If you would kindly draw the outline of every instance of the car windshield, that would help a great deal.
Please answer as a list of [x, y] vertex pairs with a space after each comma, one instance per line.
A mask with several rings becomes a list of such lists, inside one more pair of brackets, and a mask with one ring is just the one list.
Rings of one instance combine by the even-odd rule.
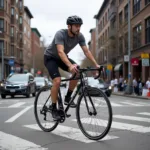
[[35, 77], [35, 81], [38, 82], [44, 82], [44, 78], [40, 77]]
[[99, 80], [92, 78], [88, 78], [88, 84], [91, 85], [98, 85], [99, 84]]
[[20, 82], [27, 81], [28, 81], [28, 76], [24, 74], [15, 74], [7, 78], [7, 81], [14, 82], [19, 82], [22, 81]]

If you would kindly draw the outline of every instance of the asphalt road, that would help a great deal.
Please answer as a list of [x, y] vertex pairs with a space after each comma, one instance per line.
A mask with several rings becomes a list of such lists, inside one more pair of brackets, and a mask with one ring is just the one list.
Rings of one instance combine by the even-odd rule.
[[[43, 132], [37, 125], [35, 120], [33, 108], [34, 102], [35, 97], [26, 98], [17, 96], [11, 100], [10, 96], [5, 99], [0, 99], [0, 150], [55, 150], [61, 149], [62, 150], [92, 150], [90, 149], [97, 150], [142, 150], [150, 150], [150, 101], [148, 100], [138, 99], [126, 97], [116, 96], [112, 95], [110, 98], [113, 110], [113, 121], [111, 129], [107, 136], [103, 139], [99, 141], [93, 141], [86, 138], [79, 129], [79, 128], [76, 122], [75, 109], [70, 109], [69, 112], [72, 115], [63, 124], [59, 124], [57, 128], [52, 132]], [[62, 89], [63, 97], [67, 89]]]

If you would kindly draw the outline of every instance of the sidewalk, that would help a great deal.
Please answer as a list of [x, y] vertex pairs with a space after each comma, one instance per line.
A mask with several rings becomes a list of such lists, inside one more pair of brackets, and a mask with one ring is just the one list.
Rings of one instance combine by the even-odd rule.
[[124, 94], [124, 92], [112, 92], [112, 95], [122, 96], [127, 97], [136, 98], [141, 99], [150, 100], [150, 97], [138, 96], [133, 94], [129, 95], [128, 94]]

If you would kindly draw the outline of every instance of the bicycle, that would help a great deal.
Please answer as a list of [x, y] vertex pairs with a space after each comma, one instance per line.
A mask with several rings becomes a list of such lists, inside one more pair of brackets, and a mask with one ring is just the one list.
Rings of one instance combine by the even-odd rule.
[[[62, 97], [60, 89], [59, 88], [58, 98], [58, 102], [57, 104], [58, 108], [61, 118], [61, 120], [57, 121], [53, 121], [51, 114], [51, 107], [50, 109], [51, 99], [50, 101], [51, 94], [47, 94], [50, 88], [48, 87], [43, 87], [38, 93], [35, 99], [34, 106], [34, 112], [37, 123], [42, 130], [46, 132], [50, 132], [54, 130], [58, 125], [59, 123], [63, 123], [66, 119], [70, 117], [71, 115], [67, 113], [70, 107], [70, 105], [75, 99], [79, 92], [80, 90], [80, 94], [79, 97], [77, 101], [76, 114], [76, 119], [79, 127], [83, 134], [88, 138], [92, 140], [99, 140], [105, 137], [109, 131], [111, 127], [112, 121], [112, 108], [109, 99], [101, 89], [94, 88], [90, 88], [90, 87], [87, 83], [87, 76], [85, 76], [88, 71], [97, 71], [100, 73], [94, 78], [97, 79], [100, 77], [101, 69], [89, 68], [90, 67], [87, 68], [79, 69], [79, 76], [75, 77], [76, 75], [68, 79], [64, 79], [60, 82], [72, 80], [80, 80], [80, 83], [76, 91], [73, 95], [70, 102], [69, 103], [66, 107], [65, 110], [62, 101]], [[46, 98], [42, 98], [42, 104], [39, 105], [38, 102], [40, 101], [40, 97], [43, 93]], [[99, 132], [98, 133], [91, 131], [95, 126], [96, 130], [97, 131], [99, 131], [98, 127], [103, 130]], [[93, 89], [96, 94], [96, 95], [89, 94]], [[107, 112], [102, 113], [102, 112], [105, 108]], [[90, 130], [86, 129], [86, 127], [90, 127]], [[99, 108], [99, 106], [101, 108], [99, 113], [98, 109]], [[100, 117], [100, 119], [96, 119], [96, 117]], [[89, 123], [92, 123], [91, 127]], [[38, 110], [39, 106], [41, 109]], [[96, 122], [96, 126], [94, 123], [95, 122]], [[52, 119], [51, 121], [48, 119]], [[88, 115], [88, 117], [85, 116]], [[94, 119], [91, 118], [94, 117]], [[42, 119], [42, 121], [39, 120]], [[39, 111], [39, 116], [38, 114]], [[47, 122], [50, 121], [49, 123]]]

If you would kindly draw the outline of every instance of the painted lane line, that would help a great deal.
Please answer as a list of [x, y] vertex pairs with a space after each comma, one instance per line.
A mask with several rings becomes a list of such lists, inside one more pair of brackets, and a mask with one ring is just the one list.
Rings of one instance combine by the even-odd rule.
[[37, 145], [31, 142], [26, 140], [10, 134], [5, 133], [0, 131], [0, 149], [3, 150], [25, 150], [29, 149], [40, 150], [48, 150], [48, 148], [44, 148], [39, 145]]
[[111, 105], [115, 107], [123, 107], [123, 105], [112, 102], [111, 101]]
[[132, 106], [144, 106], [139, 104], [129, 102], [119, 102], [125, 104]]
[[143, 113], [136, 113], [142, 115], [150, 116], [150, 113], [146, 112], [141, 112]]
[[150, 122], [150, 118], [145, 118], [132, 116], [118, 115], [114, 115], [113, 118], [123, 119], [127, 120], [131, 120], [145, 122]]
[[25, 102], [18, 102], [18, 103], [8, 106], [8, 108], [16, 108], [21, 106], [25, 104]]
[[[134, 131], [132, 132], [146, 133], [150, 132], [150, 127], [148, 127], [137, 125], [124, 123], [116, 122], [113, 121], [111, 127], [111, 128], [125, 130]], [[82, 123], [88, 124], [95, 125], [95, 121], [97, 125], [100, 126], [106, 127], [107, 123], [107, 121], [105, 120], [90, 118], [82, 118], [81, 121], [82, 119]], [[76, 121], [76, 119], [71, 120], [74, 121]]]
[[33, 106], [29, 106], [24, 109], [18, 113], [17, 114], [6, 121], [4, 122], [7, 123], [14, 122], [14, 121], [26, 112], [34, 106], [32, 105]]
[[[97, 142], [95, 141], [90, 140], [83, 135], [81, 131], [82, 130], [76, 129], [78, 128], [69, 127], [61, 125], [59, 125], [55, 130], [51, 132], [53, 134], [64, 137], [70, 139], [86, 143], [88, 143]], [[25, 125], [25, 127], [30, 128], [36, 130], [41, 130], [37, 124], [32, 124], [34, 125]], [[105, 140], [109, 140], [118, 138], [120, 137], [108, 135], [101, 140], [101, 141]], [[50, 123], [49, 123], [50, 125], [52, 124]], [[93, 133], [95, 132], [90, 132]]]

